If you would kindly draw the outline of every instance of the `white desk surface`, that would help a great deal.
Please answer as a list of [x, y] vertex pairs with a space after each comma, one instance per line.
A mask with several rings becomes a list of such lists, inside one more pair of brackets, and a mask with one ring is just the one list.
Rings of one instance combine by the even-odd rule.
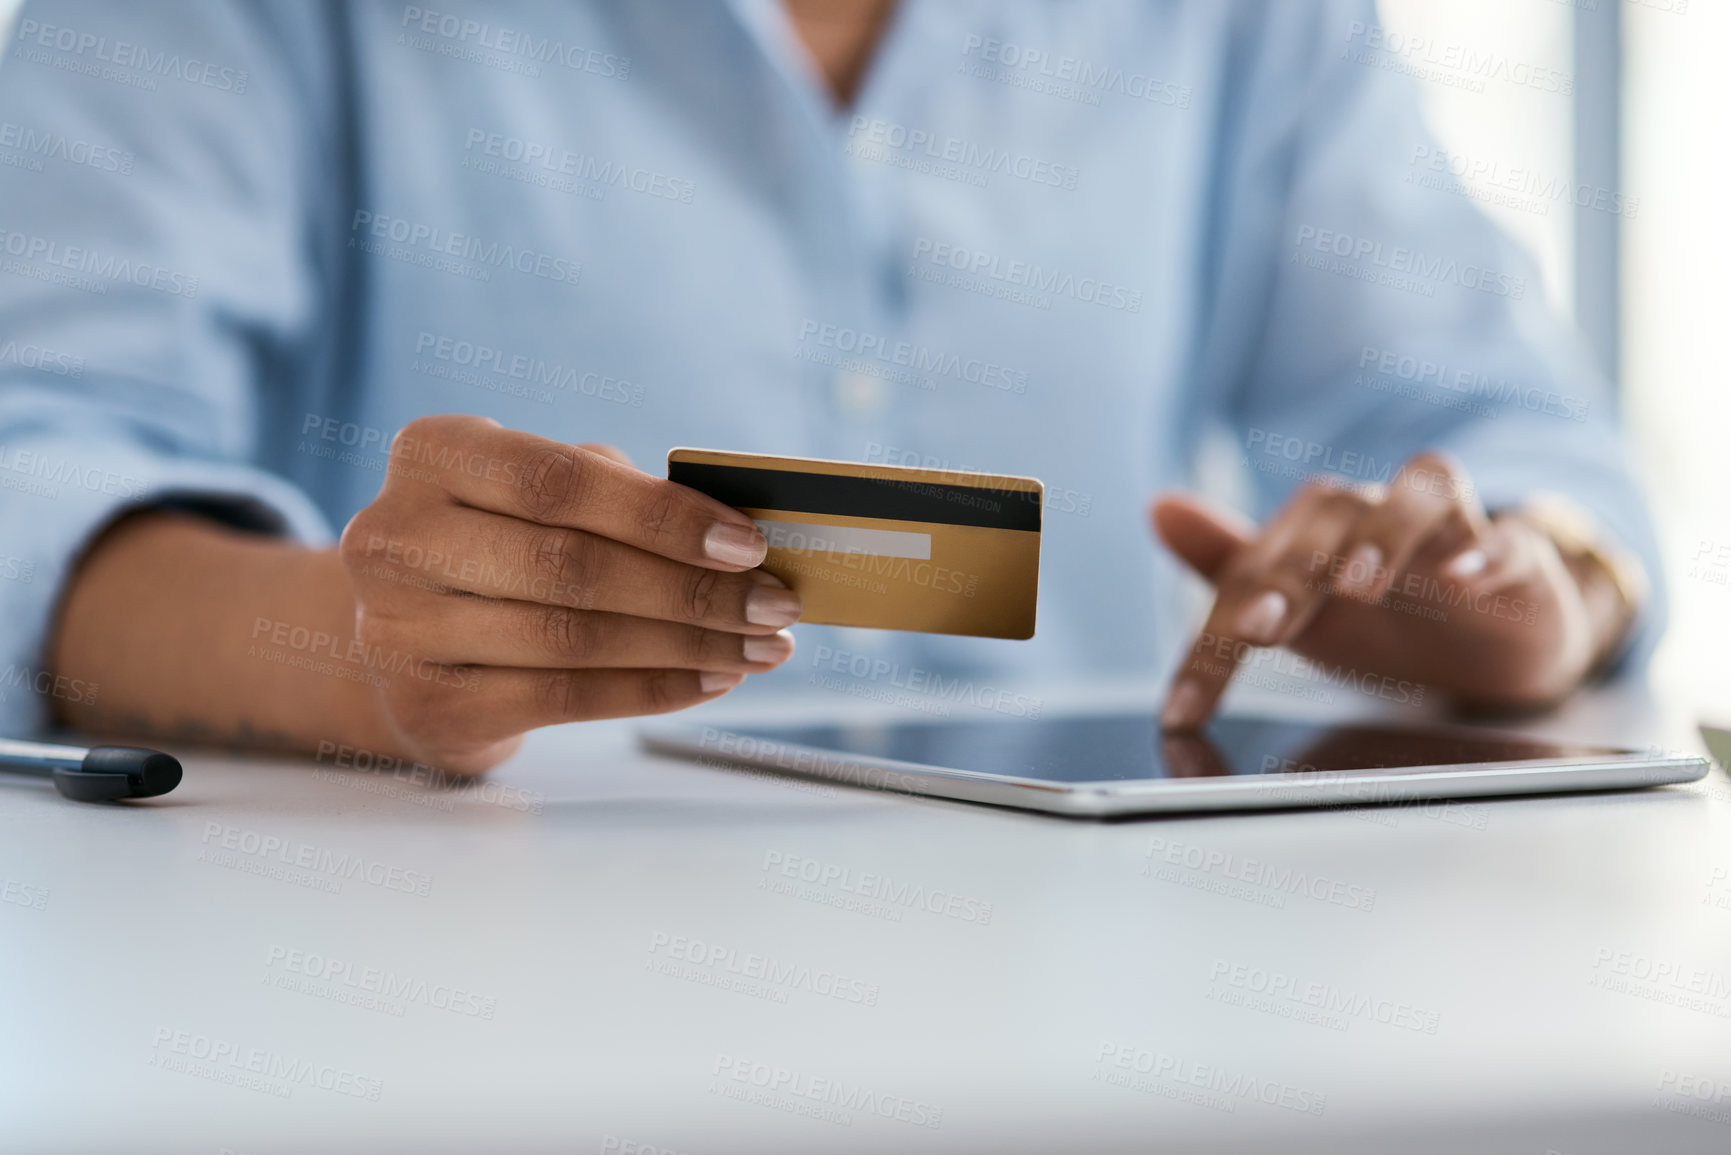
[[[1719, 769], [1704, 783], [1634, 793], [1099, 823], [749, 776], [639, 754], [627, 723], [544, 731], [476, 797], [284, 760], [190, 756], [182, 788], [154, 805], [79, 806], [30, 785], [0, 784], [0, 1151], [49, 1152], [518, 1152], [1229, 1152], [1724, 1153], [1731, 1144], [1731, 786]], [[1691, 733], [1626, 693], [1588, 695], [1539, 732], [1700, 748]], [[779, 870], [807, 860], [847, 880], [803, 885]], [[729, 971], [778, 971], [754, 983]]]

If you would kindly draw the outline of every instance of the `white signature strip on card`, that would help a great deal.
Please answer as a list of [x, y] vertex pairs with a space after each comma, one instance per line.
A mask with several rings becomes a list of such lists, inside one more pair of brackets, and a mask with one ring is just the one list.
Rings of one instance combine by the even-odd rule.
[[758, 519], [755, 523], [765, 535], [770, 548], [838, 554], [854, 554], [923, 560], [931, 560], [931, 539], [930, 534], [856, 527], [819, 525]]

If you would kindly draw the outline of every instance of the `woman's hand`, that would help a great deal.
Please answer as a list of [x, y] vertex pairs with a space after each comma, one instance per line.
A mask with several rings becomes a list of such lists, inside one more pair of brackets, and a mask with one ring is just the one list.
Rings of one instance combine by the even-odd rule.
[[[370, 652], [433, 663], [390, 678], [379, 691], [387, 721], [415, 756], [457, 770], [485, 770], [515, 749], [525, 731], [554, 723], [673, 711], [722, 695], [750, 673], [770, 670], [790, 657], [794, 642], [782, 629], [799, 618], [800, 600], [778, 580], [756, 568], [768, 545], [749, 517], [692, 490], [643, 473], [607, 447], [565, 445], [474, 417], [440, 416], [414, 420], [397, 435], [382, 492], [347, 526], [338, 549], [354, 592], [357, 640]], [[446, 670], [445, 676], [421, 677], [422, 668]]]
[[1422, 682], [1475, 707], [1526, 708], [1548, 705], [1568, 694], [1620, 641], [1633, 610], [1566, 564], [1549, 535], [1517, 514], [1488, 518], [1462, 468], [1443, 455], [1426, 452], [1411, 458], [1385, 489], [1310, 483], [1260, 529], [1186, 496], [1166, 495], [1155, 501], [1151, 516], [1158, 536], [1217, 590], [1213, 609], [1175, 679], [1161, 719], [1169, 729], [1195, 728], [1209, 719], [1240, 662], [1256, 647], [1286, 646], [1307, 658], [1363, 675]]
[[553, 723], [668, 711], [718, 697], [753, 672], [770, 670], [790, 656], [799, 598], [756, 566], [767, 545], [749, 518], [690, 489], [638, 472], [615, 449], [561, 444], [478, 418], [445, 416], [412, 421], [394, 442], [383, 489], [346, 528], [339, 549], [313, 549], [164, 509], [122, 518], [95, 543], [69, 583], [49, 646], [54, 671], [91, 689], [54, 703], [60, 722], [97, 733], [321, 753], [349, 747], [465, 773], [481, 772], [509, 756], [529, 729]]

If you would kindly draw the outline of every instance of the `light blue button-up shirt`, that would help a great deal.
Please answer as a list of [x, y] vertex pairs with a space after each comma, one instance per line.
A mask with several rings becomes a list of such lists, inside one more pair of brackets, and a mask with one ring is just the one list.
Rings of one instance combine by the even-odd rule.
[[0, 62], [0, 733], [45, 717], [43, 649], [59, 586], [90, 537], [127, 506], [170, 500], [321, 543], [378, 492], [391, 434], [419, 414], [469, 411], [554, 439], [615, 443], [652, 472], [676, 444], [1037, 475], [1047, 486], [1037, 638], [1026, 643], [801, 628], [801, 655], [762, 683], [830, 685], [837, 654], [867, 655], [900, 671], [849, 683], [847, 692], [890, 696], [936, 672], [971, 706], [1004, 710], [1003, 692], [1066, 674], [1153, 675], [1186, 640], [1175, 567], [1148, 538], [1147, 498], [1190, 480], [1205, 429], [1225, 429], [1264, 514], [1311, 472], [1375, 481], [1427, 445], [1457, 453], [1492, 507], [1544, 488], [1572, 496], [1654, 565], [1654, 551], [1600, 382], [1544, 303], [1534, 268], [1455, 185], [1368, 1], [903, 0], [852, 109], [836, 111], [774, 0], [184, 3], [31, 3]]

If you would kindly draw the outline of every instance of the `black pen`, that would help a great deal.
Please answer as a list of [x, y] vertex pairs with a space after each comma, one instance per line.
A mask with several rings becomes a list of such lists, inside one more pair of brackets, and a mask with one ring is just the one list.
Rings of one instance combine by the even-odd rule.
[[0, 739], [0, 772], [51, 779], [60, 794], [69, 799], [90, 802], [152, 797], [171, 792], [182, 780], [182, 766], [169, 754], [143, 748], [110, 746], [88, 748]]

